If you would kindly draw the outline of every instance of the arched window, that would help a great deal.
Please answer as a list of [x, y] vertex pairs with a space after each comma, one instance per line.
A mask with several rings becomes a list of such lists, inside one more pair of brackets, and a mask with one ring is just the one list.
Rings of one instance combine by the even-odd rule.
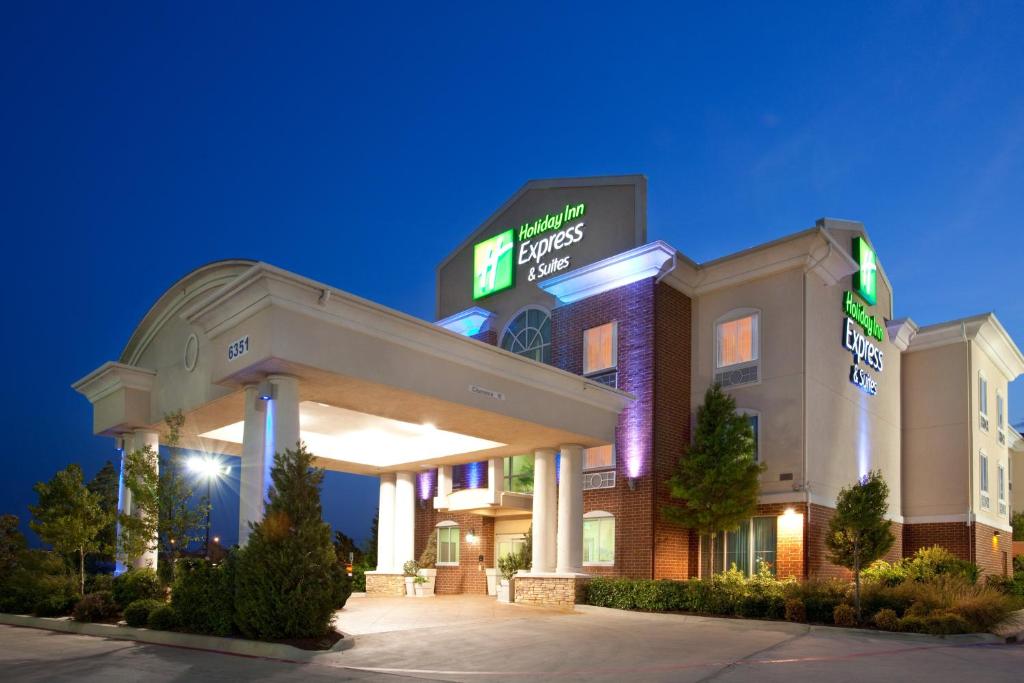
[[599, 565], [610, 566], [614, 564], [615, 548], [615, 519], [613, 515], [605, 511], [592, 511], [584, 514], [583, 527], [583, 565], [588, 566]]
[[529, 307], [517, 314], [509, 323], [505, 329], [501, 339], [501, 347], [514, 353], [545, 363], [550, 363], [551, 352], [550, 347], [551, 328], [550, 317], [547, 311], [538, 307]]

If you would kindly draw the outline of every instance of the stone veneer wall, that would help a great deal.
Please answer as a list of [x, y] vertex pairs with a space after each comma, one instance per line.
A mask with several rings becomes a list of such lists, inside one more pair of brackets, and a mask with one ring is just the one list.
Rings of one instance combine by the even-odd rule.
[[514, 577], [513, 582], [513, 589], [515, 593], [515, 602], [528, 605], [566, 609], [573, 609], [574, 604], [585, 602], [585, 591], [589, 579], [568, 577], [536, 577], [526, 575]]
[[404, 579], [403, 574], [386, 574], [366, 573], [366, 592], [368, 597], [400, 597], [406, 594]]

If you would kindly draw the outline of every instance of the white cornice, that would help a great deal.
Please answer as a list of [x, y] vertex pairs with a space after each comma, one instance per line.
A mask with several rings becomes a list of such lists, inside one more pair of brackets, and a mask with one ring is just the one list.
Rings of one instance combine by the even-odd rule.
[[915, 352], [970, 340], [975, 342], [1006, 377], [1011, 382], [1024, 373], [1024, 356], [994, 314], [987, 313], [970, 317], [941, 323], [920, 328], [911, 341], [908, 351]]
[[441, 320], [435, 322], [435, 325], [465, 336], [473, 336], [486, 329], [487, 324], [496, 314], [480, 307], [475, 306], [468, 309], [461, 311]]
[[894, 344], [901, 352], [906, 351], [918, 330], [918, 326], [910, 318], [904, 318], [888, 321], [886, 325], [890, 342]]
[[541, 289], [554, 296], [562, 303], [571, 303], [654, 276], [658, 275], [666, 263], [677, 254], [676, 250], [664, 242], [655, 241], [549, 279], [539, 284]]
[[156, 374], [154, 370], [139, 368], [112, 361], [109, 361], [73, 384], [72, 388], [84, 396], [93, 404], [114, 392], [123, 388], [151, 391]]

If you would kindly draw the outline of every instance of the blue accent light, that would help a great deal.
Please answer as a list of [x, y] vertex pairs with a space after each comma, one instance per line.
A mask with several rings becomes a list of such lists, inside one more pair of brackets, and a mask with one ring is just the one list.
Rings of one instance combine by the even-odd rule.
[[857, 452], [857, 459], [858, 473], [860, 478], [865, 477], [871, 469], [870, 436], [870, 423], [868, 405], [868, 394], [861, 393], [858, 419], [857, 442], [856, 446]]
[[263, 502], [266, 502], [271, 482], [271, 470], [274, 464], [275, 446], [275, 429], [274, 412], [275, 400], [266, 400], [266, 424], [264, 442], [264, 461]]
[[474, 489], [481, 487], [483, 463], [479, 462], [474, 462], [466, 465], [466, 476], [468, 488]]
[[[116, 542], [119, 546], [122, 532], [120, 520], [120, 516], [123, 512], [125, 485], [124, 481], [125, 459], [126, 456], [124, 448], [115, 449], [120, 453], [120, 468], [118, 482], [118, 496], [117, 507], [118, 519], [116, 523]], [[118, 576], [125, 572], [127, 568], [120, 556], [120, 552], [115, 552], [115, 568], [114, 575]]]

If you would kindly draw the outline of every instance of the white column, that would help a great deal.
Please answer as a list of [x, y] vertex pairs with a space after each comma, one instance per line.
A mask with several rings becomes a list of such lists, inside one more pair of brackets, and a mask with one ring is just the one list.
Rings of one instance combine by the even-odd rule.
[[396, 477], [394, 473], [385, 473], [380, 475], [378, 522], [378, 535], [377, 572], [390, 573], [395, 572], [394, 534]]
[[274, 453], [282, 453], [286, 450], [290, 449], [294, 450], [300, 439], [299, 396], [299, 383], [296, 377], [284, 375], [269, 375], [268, 379], [275, 389], [272, 403], [273, 443]]
[[437, 495], [434, 503], [436, 509], [447, 509], [448, 505], [448, 497], [451, 495], [453, 486], [452, 475], [452, 466], [440, 466], [437, 470], [437, 480], [438, 484]]
[[394, 564], [396, 571], [401, 571], [405, 562], [415, 559], [415, 474], [411, 472], [398, 472], [396, 476], [394, 515]]
[[544, 448], [535, 450], [532, 532], [533, 536], [532, 563], [531, 573], [539, 573], [554, 572], [556, 557], [555, 537], [556, 531], [555, 466], [555, 449]]
[[[125, 484], [125, 467], [127, 455], [132, 451], [134, 442], [133, 435], [128, 432], [119, 437], [121, 454], [117, 512], [128, 515], [132, 512], [132, 495], [130, 490]], [[121, 554], [117, 553], [116, 558], [115, 572], [118, 576], [127, 569]], [[117, 542], [119, 548], [122, 532], [120, 521], [117, 522]]]
[[582, 536], [583, 514], [582, 471], [583, 449], [578, 445], [563, 445], [560, 449], [561, 455], [560, 464], [558, 501], [557, 560], [556, 571], [560, 573], [580, 573], [582, 569]]
[[488, 485], [490, 502], [496, 505], [500, 503], [502, 493], [504, 489], [504, 458], [492, 458], [488, 460]]
[[273, 463], [273, 453], [267, 450], [267, 418], [269, 402], [259, 398], [256, 384], [245, 387], [244, 421], [239, 494], [239, 546], [246, 545], [251, 531], [248, 523], [262, 521], [266, 497], [270, 482], [270, 469]]
[[[141, 450], [148, 447], [152, 455], [155, 470], [159, 473], [159, 434], [155, 430], [147, 429], [136, 429], [134, 433], [133, 446], [134, 450]], [[152, 549], [148, 550], [134, 562], [135, 569], [148, 567], [156, 570], [158, 557], [157, 549], [158, 537], [154, 537], [152, 541]]]

